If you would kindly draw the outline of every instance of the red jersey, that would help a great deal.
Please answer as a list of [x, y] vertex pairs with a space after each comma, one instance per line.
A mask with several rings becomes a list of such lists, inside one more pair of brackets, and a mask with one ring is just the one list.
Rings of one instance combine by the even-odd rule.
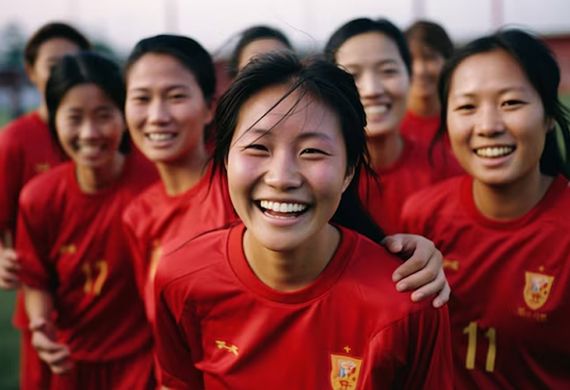
[[411, 197], [403, 210], [404, 225], [407, 231], [423, 235], [433, 241], [445, 257], [444, 266], [452, 291], [449, 306], [452, 329], [452, 345], [454, 357], [456, 389], [516, 389], [535, 388], [570, 389], [570, 188], [567, 180], [561, 177], [555, 179], [544, 198], [529, 212], [521, 218], [506, 222], [497, 222], [484, 217], [474, 204], [471, 177], [460, 177], [444, 182]]
[[450, 374], [451, 358], [447, 309], [433, 309], [428, 301], [415, 304], [394, 289], [390, 276], [400, 262], [378, 245], [352, 231], [340, 227], [342, 242], [327, 267], [310, 286], [294, 292], [279, 292], [263, 284], [251, 270], [243, 252], [242, 242], [245, 228], [242, 224], [228, 229], [219, 230], [200, 236], [167, 255], [159, 265], [156, 280], [157, 303], [156, 336], [157, 351], [163, 372], [164, 386], [176, 389], [307, 389], [450, 388], [452, 380]]
[[401, 157], [389, 168], [376, 171], [378, 179], [372, 177], [364, 172], [361, 176], [359, 186], [360, 197], [366, 210], [370, 213], [375, 222], [389, 235], [402, 232], [400, 219], [401, 211], [406, 199], [412, 194], [441, 180], [461, 173], [462, 170], [452, 155], [444, 149], [440, 149], [433, 154], [433, 162], [430, 164], [428, 146], [404, 137], [404, 146]]
[[152, 287], [152, 278], [165, 244], [173, 239], [186, 241], [203, 232], [224, 226], [233, 220], [237, 218], [230, 200], [225, 177], [219, 174], [211, 178], [211, 168], [209, 168], [200, 181], [186, 192], [178, 196], [169, 196], [161, 182], [153, 185], [133, 201], [123, 214], [123, 220], [133, 255], [135, 259], [137, 278], [143, 295], [148, 317], [152, 322], [154, 307], [154, 293]]
[[401, 126], [401, 134], [407, 137], [407, 138], [419, 141], [424, 144], [429, 145], [437, 132], [440, 124], [440, 115], [432, 116], [420, 116], [410, 111], [407, 111], [403, 119]]
[[75, 360], [84, 361], [104, 361], [120, 358], [150, 346], [150, 331], [145, 319], [143, 304], [136, 288], [132, 261], [121, 221], [121, 213], [137, 193], [144, 189], [154, 177], [135, 163], [136, 158], [128, 157], [121, 178], [112, 186], [95, 194], [87, 194], [81, 191], [75, 176], [75, 167], [73, 163], [66, 163], [31, 181], [22, 191], [18, 224], [17, 248], [22, 266], [21, 276], [23, 283], [32, 287], [49, 291], [53, 294], [59, 340], [68, 345]]
[[66, 159], [57, 142], [50, 133], [47, 124], [42, 120], [37, 112], [32, 112], [17, 119], [8, 124], [0, 133], [0, 184], [3, 188], [0, 192], [0, 232], [7, 230], [13, 233], [16, 227], [18, 199], [20, 191], [29, 180], [39, 173], [45, 172]]

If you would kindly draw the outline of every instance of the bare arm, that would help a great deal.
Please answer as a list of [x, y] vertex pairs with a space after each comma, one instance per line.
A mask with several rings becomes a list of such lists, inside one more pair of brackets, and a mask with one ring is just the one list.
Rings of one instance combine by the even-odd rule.
[[53, 301], [49, 292], [42, 290], [24, 286], [24, 294], [26, 311], [29, 318], [29, 328], [32, 333], [32, 344], [36, 350], [40, 359], [44, 361], [50, 368], [53, 373], [58, 374], [62, 374], [69, 371], [73, 365], [68, 347], [61, 343], [57, 342], [55, 327], [51, 320], [50, 315], [53, 310]]

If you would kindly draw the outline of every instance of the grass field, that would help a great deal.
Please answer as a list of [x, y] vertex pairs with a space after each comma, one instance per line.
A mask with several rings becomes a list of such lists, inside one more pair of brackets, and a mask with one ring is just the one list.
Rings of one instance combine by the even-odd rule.
[[11, 320], [15, 299], [15, 292], [0, 291], [0, 389], [5, 390], [14, 390], [18, 388], [18, 361], [19, 333], [12, 327]]

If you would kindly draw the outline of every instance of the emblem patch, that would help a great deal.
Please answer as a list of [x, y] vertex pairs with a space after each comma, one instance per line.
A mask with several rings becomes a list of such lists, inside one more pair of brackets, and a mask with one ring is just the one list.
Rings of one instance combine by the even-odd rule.
[[526, 281], [523, 295], [526, 303], [529, 308], [533, 310], [537, 310], [545, 304], [548, 298], [555, 277], [544, 274], [532, 272], [525, 272], [525, 281]]
[[341, 355], [336, 355], [332, 354], [331, 357], [332, 362], [331, 375], [331, 384], [333, 390], [351, 390], [356, 389], [361, 368], [362, 360]]

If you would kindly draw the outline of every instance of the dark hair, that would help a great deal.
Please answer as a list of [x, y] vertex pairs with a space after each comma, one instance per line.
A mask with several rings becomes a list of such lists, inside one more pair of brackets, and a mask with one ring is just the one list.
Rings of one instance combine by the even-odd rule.
[[248, 28], [241, 32], [241, 36], [230, 57], [229, 64], [229, 70], [230, 77], [235, 78], [238, 73], [239, 69], [238, 70], [240, 58], [246, 46], [255, 41], [265, 39], [274, 39], [284, 44], [288, 49], [292, 50], [292, 45], [286, 36], [280, 31], [274, 28], [264, 25], [259, 25]]
[[347, 160], [347, 171], [354, 171], [354, 177], [342, 196], [339, 206], [331, 221], [355, 230], [377, 242], [381, 241], [384, 236], [382, 231], [363, 208], [359, 198], [358, 185], [360, 173], [363, 168], [371, 172], [367, 150], [365, 133], [366, 117], [352, 76], [331, 63], [321, 60], [310, 60], [302, 63], [293, 53], [269, 53], [251, 64], [240, 73], [235, 81], [220, 99], [215, 118], [217, 133], [213, 174], [219, 171], [225, 173], [225, 161], [227, 157], [240, 112], [243, 106], [252, 96], [269, 87], [279, 85], [288, 86], [288, 90], [274, 106], [296, 91], [299, 95], [297, 104], [303, 96], [308, 96], [324, 104], [337, 114], [346, 146]]
[[176, 59], [195, 76], [196, 80], [202, 91], [203, 96], [208, 103], [211, 103], [215, 93], [216, 85], [216, 74], [213, 62], [209, 53], [195, 40], [184, 36], [163, 34], [143, 39], [136, 44], [129, 56], [127, 60], [124, 73], [126, 82], [129, 71], [131, 68], [140, 58], [149, 53], [169, 55]]
[[466, 59], [472, 56], [497, 50], [502, 50], [509, 54], [518, 64], [540, 97], [544, 110], [546, 118], [551, 118], [559, 127], [547, 133], [545, 145], [540, 162], [541, 172], [551, 176], [555, 176], [560, 173], [570, 176], [570, 134], [568, 110], [560, 101], [558, 95], [558, 89], [560, 82], [560, 69], [551, 51], [542, 41], [530, 34], [518, 29], [508, 29], [475, 40], [458, 50], [446, 64], [443, 69], [439, 84], [439, 96], [441, 103], [441, 125], [431, 146], [445, 133], [449, 90], [453, 74], [459, 65]]
[[67, 40], [77, 45], [80, 50], [89, 50], [91, 46], [86, 37], [73, 27], [67, 24], [59, 22], [53, 22], [43, 26], [33, 34], [26, 44], [24, 51], [24, 57], [26, 64], [33, 66], [35, 63], [41, 46], [47, 41], [58, 38]]
[[450, 58], [453, 53], [454, 47], [450, 37], [442, 26], [433, 22], [425, 20], [419, 20], [414, 23], [404, 32], [407, 39], [408, 45], [413, 41], [418, 41], [422, 44], [427, 46], [441, 55], [445, 59]]
[[[56, 112], [66, 94], [74, 87], [85, 84], [94, 84], [102, 90], [106, 95], [117, 107], [123, 114], [125, 102], [125, 90], [120, 69], [114, 62], [96, 53], [90, 52], [84, 52], [73, 55], [66, 55], [56, 64], [52, 70], [46, 86], [46, 103], [48, 111], [48, 123], [51, 135], [57, 139], [56, 122]], [[130, 145], [128, 132], [125, 131], [119, 147], [120, 152], [126, 153], [129, 149]]]
[[396, 45], [400, 55], [405, 65], [408, 75], [411, 75], [412, 71], [411, 65], [412, 61], [410, 52], [405, 38], [401, 30], [392, 23], [386, 19], [373, 20], [368, 18], [357, 18], [346, 23], [336, 30], [331, 36], [325, 46], [324, 53], [326, 59], [333, 63], [337, 63], [336, 58], [337, 51], [348, 39], [361, 34], [372, 32], [376, 32], [388, 36]]

